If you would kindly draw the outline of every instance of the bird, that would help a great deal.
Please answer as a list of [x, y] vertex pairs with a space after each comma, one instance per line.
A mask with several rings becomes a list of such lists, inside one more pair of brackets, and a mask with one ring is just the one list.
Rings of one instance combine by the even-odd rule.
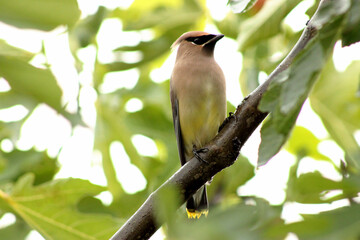
[[[171, 49], [178, 47], [175, 62], [170, 80], [170, 97], [172, 109], [173, 121], [181, 165], [183, 165], [195, 156], [202, 161], [199, 152], [207, 150], [202, 147], [216, 136], [219, 127], [226, 117], [226, 85], [223, 71], [214, 59], [214, 50], [216, 43], [225, 36], [222, 34], [211, 34], [201, 31], [191, 31], [183, 34], [172, 44]], [[192, 196], [186, 201], [186, 209], [188, 218], [199, 218], [203, 215], [207, 216], [209, 207], [206, 188], [206, 183]]]

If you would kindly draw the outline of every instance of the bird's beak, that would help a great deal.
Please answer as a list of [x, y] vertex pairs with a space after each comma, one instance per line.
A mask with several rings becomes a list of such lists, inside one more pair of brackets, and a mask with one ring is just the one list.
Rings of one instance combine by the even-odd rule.
[[217, 35], [213, 35], [215, 36], [203, 45], [206, 45], [212, 43], [214, 44], [219, 40], [225, 36], [223, 34], [219, 34]]

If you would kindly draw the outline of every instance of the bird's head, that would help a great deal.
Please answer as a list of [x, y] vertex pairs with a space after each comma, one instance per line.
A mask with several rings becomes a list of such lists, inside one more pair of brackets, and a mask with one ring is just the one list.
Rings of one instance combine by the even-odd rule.
[[220, 34], [210, 34], [205, 32], [199, 31], [193, 31], [191, 32], [187, 32], [182, 35], [172, 44], [171, 48], [176, 48], [174, 47], [179, 46], [178, 53], [178, 55], [197, 54], [202, 54], [210, 56], [213, 56], [213, 53], [215, 45], [217, 41], [224, 37], [224, 35]]

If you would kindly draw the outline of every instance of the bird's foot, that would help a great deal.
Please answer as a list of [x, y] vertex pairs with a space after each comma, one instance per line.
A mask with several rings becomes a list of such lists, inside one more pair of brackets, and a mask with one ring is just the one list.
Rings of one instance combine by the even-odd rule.
[[235, 114], [233, 112], [229, 112], [229, 116], [223, 121], [218, 130], [219, 133], [225, 126], [229, 121], [230, 123], [230, 119], [235, 117]]
[[196, 147], [197, 146], [193, 145], [193, 153], [196, 158], [200, 161], [208, 164], [209, 162], [203, 159], [200, 155], [200, 153], [205, 153], [209, 151], [209, 149], [208, 148], [204, 148], [196, 149]]

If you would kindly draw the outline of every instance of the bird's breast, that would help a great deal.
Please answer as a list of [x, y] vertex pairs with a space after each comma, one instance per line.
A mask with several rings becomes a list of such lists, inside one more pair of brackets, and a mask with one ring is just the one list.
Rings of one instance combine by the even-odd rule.
[[197, 63], [192, 64], [177, 72], [183, 74], [172, 76], [171, 88], [175, 91], [179, 104], [179, 110], [180, 124], [184, 142], [186, 155], [192, 157], [192, 146], [194, 145], [198, 148], [200, 148], [213, 138], [217, 133], [218, 128], [226, 116], [226, 107], [225, 80], [222, 71], [218, 65], [215, 62], [207, 65], [204, 65]]

